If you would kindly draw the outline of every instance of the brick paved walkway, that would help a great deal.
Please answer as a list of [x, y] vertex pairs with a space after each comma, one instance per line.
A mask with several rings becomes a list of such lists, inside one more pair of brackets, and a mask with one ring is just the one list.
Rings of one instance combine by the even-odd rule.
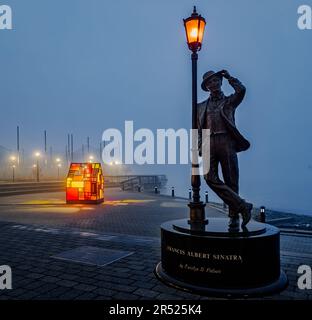
[[[0, 265], [7, 264], [11, 266], [13, 274], [13, 290], [0, 290], [0, 299], [211, 299], [209, 298], [180, 291], [165, 286], [155, 278], [153, 271], [160, 258], [159, 226], [162, 221], [187, 217], [186, 201], [167, 197], [133, 193], [126, 193], [111, 189], [106, 196], [106, 203], [100, 206], [64, 206], [62, 194], [42, 194], [37, 196], [36, 204], [33, 201], [34, 195], [0, 198]], [[289, 287], [282, 293], [264, 299], [312, 299], [312, 290], [301, 291], [297, 287], [297, 267], [302, 264], [312, 265], [311, 237], [282, 234], [281, 241], [282, 265], [290, 280]], [[55, 258], [55, 256], [67, 250], [71, 250], [82, 246], [86, 246], [114, 250], [120, 250], [133, 253], [126, 257], [105, 266], [94, 266]], [[209, 216], [220, 216], [220, 212], [211, 208], [207, 211]]]

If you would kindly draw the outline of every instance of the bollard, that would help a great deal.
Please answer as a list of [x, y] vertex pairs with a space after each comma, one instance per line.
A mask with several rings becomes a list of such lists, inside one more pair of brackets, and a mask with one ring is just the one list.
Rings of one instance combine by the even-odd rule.
[[260, 209], [260, 222], [265, 223], [266, 217], [265, 210], [265, 206], [261, 206]]
[[208, 203], [208, 191], [205, 191], [205, 202]]
[[171, 194], [173, 198], [175, 196], [174, 187], [172, 187]]
[[138, 188], [138, 192], [141, 192], [141, 186], [139, 184]]
[[189, 190], [189, 199], [190, 201], [192, 197], [192, 193], [190, 188]]
[[154, 188], [155, 192], [156, 195], [158, 193], [158, 189], [156, 185]]

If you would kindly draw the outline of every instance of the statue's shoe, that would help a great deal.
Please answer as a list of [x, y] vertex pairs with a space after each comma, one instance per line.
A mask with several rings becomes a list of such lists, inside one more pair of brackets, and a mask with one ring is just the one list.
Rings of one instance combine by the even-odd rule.
[[239, 230], [239, 216], [232, 216], [234, 217], [230, 217], [229, 223], [228, 226], [230, 231], [234, 231]]
[[246, 203], [244, 208], [241, 213], [242, 215], [243, 220], [242, 223], [242, 227], [246, 226], [246, 224], [250, 221], [251, 217], [251, 213], [253, 206], [251, 203]]

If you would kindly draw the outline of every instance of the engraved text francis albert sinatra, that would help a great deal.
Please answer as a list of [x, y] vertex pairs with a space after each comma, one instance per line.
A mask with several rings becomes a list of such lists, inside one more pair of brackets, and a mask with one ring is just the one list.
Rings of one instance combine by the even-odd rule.
[[242, 263], [243, 261], [242, 256], [237, 254], [220, 254], [214, 253], [198, 252], [175, 248], [167, 245], [166, 250], [179, 255], [184, 256], [196, 258], [218, 261], [230, 261]]

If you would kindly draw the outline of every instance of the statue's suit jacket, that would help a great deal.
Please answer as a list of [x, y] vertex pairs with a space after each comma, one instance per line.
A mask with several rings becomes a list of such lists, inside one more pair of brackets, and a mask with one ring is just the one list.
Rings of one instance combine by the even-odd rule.
[[[226, 125], [227, 129], [229, 133], [235, 141], [235, 151], [238, 152], [247, 150], [250, 146], [249, 140], [246, 140], [236, 127], [235, 122], [235, 113], [236, 107], [240, 104], [244, 97], [246, 90], [242, 83], [238, 79], [231, 77], [229, 80], [230, 85], [235, 89], [235, 93], [227, 97], [225, 96], [220, 102], [221, 104], [220, 109], [221, 115]], [[198, 146], [200, 154], [202, 149], [202, 129], [207, 129], [207, 117], [206, 112], [209, 101], [209, 97], [208, 99], [202, 102], [197, 104], [197, 115], [198, 137]]]

